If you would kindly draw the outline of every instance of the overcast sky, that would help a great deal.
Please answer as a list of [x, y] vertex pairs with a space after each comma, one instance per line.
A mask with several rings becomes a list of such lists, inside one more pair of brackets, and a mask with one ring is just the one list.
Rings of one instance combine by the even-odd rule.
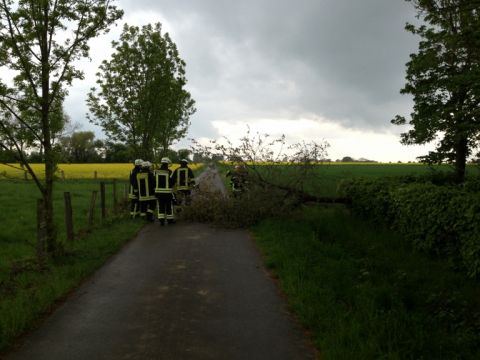
[[[406, 147], [399, 144], [399, 132], [406, 130], [390, 124], [390, 120], [397, 114], [408, 115], [412, 107], [411, 98], [398, 93], [404, 83], [405, 67], [409, 54], [417, 50], [418, 39], [403, 29], [407, 21], [415, 21], [415, 14], [411, 4], [401, 0], [250, 0], [235, 1], [212, 0], [117, 0], [117, 5], [126, 11], [124, 17], [108, 35], [92, 41], [91, 61], [83, 61], [80, 65], [86, 72], [85, 80], [75, 82], [66, 103], [66, 110], [73, 120], [82, 124], [82, 130], [95, 130], [98, 137], [103, 137], [102, 131], [85, 121], [85, 114], [88, 110], [85, 104], [86, 94], [95, 81], [95, 74], [101, 61], [111, 54], [110, 40], [118, 38], [123, 24], [138, 25], [161, 22], [165, 31], [169, 32], [187, 65], [188, 88], [196, 102], [197, 112], [192, 117], [188, 137], [199, 139], [215, 139], [223, 136], [237, 138], [246, 132], [248, 123], [252, 130], [278, 135], [285, 134], [291, 141], [324, 139], [330, 143], [329, 158], [336, 159], [347, 155], [357, 158], [363, 157], [380, 161], [407, 161], [427, 152], [425, 147]], [[186, 146], [183, 140], [178, 146]]]

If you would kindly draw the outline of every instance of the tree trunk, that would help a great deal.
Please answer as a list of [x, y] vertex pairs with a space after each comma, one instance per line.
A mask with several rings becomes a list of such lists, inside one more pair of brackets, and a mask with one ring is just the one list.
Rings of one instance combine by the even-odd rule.
[[466, 164], [466, 160], [468, 152], [468, 140], [466, 136], [460, 135], [455, 146], [455, 166], [456, 180], [459, 184], [465, 181]]
[[46, 240], [47, 252], [51, 254], [55, 252], [57, 248], [56, 239], [56, 234], [54, 221], [53, 198], [53, 187], [54, 179], [55, 161], [53, 152], [50, 144], [48, 142], [44, 149], [45, 151], [45, 191], [43, 195], [44, 199], [45, 211], [46, 235]]
[[53, 198], [53, 189], [55, 165], [55, 155], [52, 148], [51, 137], [50, 108], [50, 69], [48, 49], [48, 38], [49, 8], [48, 2], [45, 2], [43, 10], [44, 13], [43, 26], [41, 34], [41, 53], [42, 77], [41, 81], [42, 85], [41, 94], [41, 117], [42, 125], [43, 145], [45, 160], [45, 188], [43, 194], [45, 210], [46, 241], [47, 253], [52, 254], [57, 250], [55, 226], [54, 221]]
[[166, 142], [164, 142], [162, 146], [162, 150], [161, 148], [162, 153], [162, 157], [167, 156], [168, 156], [168, 143]]
[[53, 199], [54, 176], [55, 166], [55, 155], [51, 144], [48, 99], [48, 96], [42, 107], [42, 120], [44, 143], [45, 169], [45, 186], [43, 194], [45, 213], [44, 211], [46, 229], [45, 233], [46, 237], [46, 244], [47, 252], [50, 254], [54, 253], [57, 247], [56, 244], [56, 236], [54, 220]]
[[40, 144], [39, 151], [39, 156], [40, 160], [44, 160], [43, 149], [43, 144]]
[[145, 141], [142, 145], [141, 156], [143, 160], [153, 161], [153, 151], [152, 146], [150, 142]]

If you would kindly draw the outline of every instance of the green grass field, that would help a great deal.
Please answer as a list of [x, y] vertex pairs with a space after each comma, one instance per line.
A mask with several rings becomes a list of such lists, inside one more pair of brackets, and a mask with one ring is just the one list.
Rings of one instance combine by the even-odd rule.
[[[318, 166], [312, 178], [312, 182], [307, 181], [306, 186], [307, 191], [320, 196], [338, 196], [337, 192], [338, 186], [341, 181], [357, 177], [373, 178], [402, 176], [413, 175], [411, 176], [420, 175], [435, 174], [441, 172], [446, 172], [453, 171], [452, 167], [448, 165], [433, 166], [429, 166], [421, 164], [345, 164], [337, 164], [326, 164]], [[480, 168], [476, 166], [468, 166], [468, 175], [480, 175]]]
[[[0, 181], [0, 222], [2, 230], [0, 234], [0, 279], [2, 271], [8, 262], [25, 257], [29, 257], [34, 255], [36, 236], [36, 199], [40, 198], [38, 189], [32, 181]], [[64, 198], [63, 194], [66, 190], [71, 193], [73, 211], [74, 231], [80, 232], [86, 228], [92, 190], [98, 190], [96, 205], [95, 218], [95, 224], [101, 224], [99, 181], [75, 180], [68, 180], [63, 182], [57, 182], [55, 186], [54, 203], [55, 219], [59, 241], [65, 240]], [[106, 206], [112, 213], [113, 203], [113, 186], [106, 181]], [[124, 195], [124, 183], [118, 182], [117, 187], [117, 197], [119, 202]]]
[[[390, 176], [423, 175], [454, 171], [452, 167], [448, 165], [429, 166], [422, 164], [412, 164], [404, 163], [400, 164], [374, 163], [325, 163], [315, 167], [309, 175], [311, 177], [305, 183], [305, 191], [309, 192], [318, 196], [338, 196], [337, 192], [338, 186], [342, 180], [350, 179], [356, 177], [376, 178]], [[297, 170], [295, 167], [276, 165], [271, 167], [260, 165], [255, 168], [260, 172], [268, 173], [270, 177], [276, 181], [280, 179], [287, 182]], [[476, 175], [480, 175], [480, 168], [476, 165], [468, 165], [467, 172], [468, 176]], [[228, 169], [234, 168], [224, 164], [219, 167], [222, 174], [224, 175]], [[228, 186], [228, 178], [224, 182]]]
[[292, 215], [264, 221], [253, 229], [256, 240], [265, 257], [266, 264], [279, 279], [280, 285], [287, 296], [288, 302], [300, 320], [310, 331], [323, 359], [480, 359], [480, 285], [476, 282], [465, 278], [464, 274], [453, 272], [447, 262], [431, 259], [425, 255], [412, 252], [402, 239], [390, 231], [353, 218], [343, 206], [318, 206], [300, 209]]

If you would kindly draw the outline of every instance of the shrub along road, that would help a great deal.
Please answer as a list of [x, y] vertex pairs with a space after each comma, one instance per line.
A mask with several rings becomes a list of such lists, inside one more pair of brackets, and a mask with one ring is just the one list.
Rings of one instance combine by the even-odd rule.
[[314, 353], [307, 343], [302, 332], [292, 319], [281, 296], [263, 267], [262, 260], [248, 234], [244, 231], [213, 229], [205, 225], [183, 223], [162, 227], [158, 222], [145, 227], [138, 236], [91, 278], [87, 281], [34, 332], [25, 338], [21, 346], [5, 358], [8, 359], [146, 359], [310, 359]]

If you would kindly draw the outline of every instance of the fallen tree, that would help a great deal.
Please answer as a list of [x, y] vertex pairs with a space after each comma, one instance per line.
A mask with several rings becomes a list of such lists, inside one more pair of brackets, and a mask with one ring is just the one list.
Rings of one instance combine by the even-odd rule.
[[245, 184], [244, 188], [233, 196], [226, 197], [214, 187], [202, 186], [196, 194], [192, 209], [183, 215], [193, 220], [214, 222], [233, 227], [239, 227], [248, 226], [263, 218], [282, 212], [289, 211], [305, 203], [345, 203], [347, 199], [330, 196], [319, 196], [319, 190], [321, 174], [320, 167], [326, 158], [329, 145], [326, 141], [316, 142], [300, 142], [288, 145], [285, 135], [275, 139], [266, 134], [252, 133], [248, 131], [246, 135], [241, 138], [237, 144], [228, 139], [224, 138], [219, 141], [212, 141], [205, 145], [193, 140], [192, 152], [203, 159], [210, 159], [224, 173], [228, 168], [230, 172], [240, 171]]

